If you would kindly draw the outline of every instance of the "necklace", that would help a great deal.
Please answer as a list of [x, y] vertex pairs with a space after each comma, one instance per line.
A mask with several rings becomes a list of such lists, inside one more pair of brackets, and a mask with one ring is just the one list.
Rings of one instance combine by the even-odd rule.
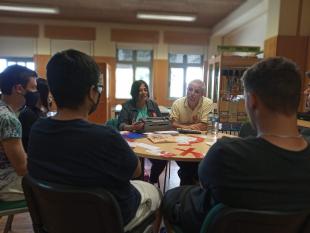
[[288, 135], [282, 135], [274, 134], [266, 133], [262, 133], [260, 134], [256, 137], [269, 136], [281, 138], [301, 138], [304, 137], [300, 134], [292, 136]]

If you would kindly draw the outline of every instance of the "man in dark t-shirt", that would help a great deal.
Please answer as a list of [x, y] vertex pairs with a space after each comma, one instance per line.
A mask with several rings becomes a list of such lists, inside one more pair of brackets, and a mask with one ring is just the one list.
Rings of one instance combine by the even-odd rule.
[[59, 120], [50, 118], [38, 119], [38, 122], [33, 127], [31, 135], [31, 143], [29, 146], [29, 163], [28, 167], [30, 175], [36, 178], [63, 184], [94, 187], [103, 187], [111, 192], [119, 202], [125, 223], [128, 223], [135, 213], [139, 205], [141, 196], [129, 181], [131, 179], [138, 164], [137, 156], [131, 150], [128, 145], [118, 133], [109, 127], [93, 124], [81, 119], [69, 120]]
[[223, 203], [231, 207], [261, 210], [275, 210], [282, 211], [310, 209], [310, 147], [308, 143], [298, 132], [296, 114], [300, 98], [301, 84], [301, 77], [295, 64], [287, 59], [278, 57], [266, 59], [254, 65], [245, 72], [243, 76], [245, 101], [246, 109], [253, 128], [257, 130], [257, 137], [242, 138], [223, 138], [212, 146], [199, 166], [198, 172], [201, 186], [183, 186], [167, 192], [163, 200], [162, 211], [166, 220], [182, 228], [184, 232], [198, 233], [202, 223], [209, 210], [217, 203]]
[[120, 206], [124, 224], [124, 231], [128, 231], [142, 222], [148, 215], [159, 207], [161, 195], [157, 188], [147, 182], [139, 181], [130, 181], [131, 179], [139, 176], [141, 172], [141, 166], [139, 160], [122, 136], [112, 128], [101, 125], [94, 124], [88, 121], [88, 115], [95, 111], [103, 88], [103, 82], [97, 65], [92, 58], [76, 50], [67, 50], [54, 55], [47, 65], [47, 78], [50, 89], [57, 106], [57, 114], [53, 117], [39, 120], [33, 125], [30, 135], [28, 150], [28, 170], [30, 175], [35, 178], [51, 182], [85, 187], [104, 188], [112, 193]]

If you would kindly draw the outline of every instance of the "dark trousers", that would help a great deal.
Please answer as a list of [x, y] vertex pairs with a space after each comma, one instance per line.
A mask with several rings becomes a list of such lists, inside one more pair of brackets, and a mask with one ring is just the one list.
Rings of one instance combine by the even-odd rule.
[[208, 212], [210, 208], [209, 199], [206, 191], [198, 186], [182, 186], [167, 191], [162, 201], [161, 207], [161, 211], [165, 220], [169, 222], [172, 225], [176, 225], [182, 229], [182, 232], [189, 233], [199, 233], [204, 219]]
[[151, 161], [152, 165], [151, 169], [149, 182], [153, 184], [158, 182], [159, 175], [160, 175], [166, 166], [167, 162], [168, 161], [164, 160], [148, 159]]
[[199, 162], [189, 162], [177, 161], [178, 166], [180, 167], [178, 171], [178, 173], [180, 180], [180, 185], [193, 185], [197, 183], [198, 181], [198, 168]]

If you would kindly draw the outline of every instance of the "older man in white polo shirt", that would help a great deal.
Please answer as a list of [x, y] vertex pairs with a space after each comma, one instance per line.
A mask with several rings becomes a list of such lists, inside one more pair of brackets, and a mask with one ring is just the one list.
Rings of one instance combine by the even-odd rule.
[[[203, 96], [205, 92], [205, 86], [203, 81], [197, 79], [190, 82], [187, 89], [187, 96], [179, 99], [174, 102], [172, 106], [170, 118], [174, 128], [190, 129], [199, 130], [207, 130], [208, 115], [213, 109], [213, 101], [208, 98]], [[198, 177], [197, 171], [198, 163], [194, 162], [177, 162], [180, 168], [178, 172], [181, 181], [180, 185], [187, 185], [194, 184]]]

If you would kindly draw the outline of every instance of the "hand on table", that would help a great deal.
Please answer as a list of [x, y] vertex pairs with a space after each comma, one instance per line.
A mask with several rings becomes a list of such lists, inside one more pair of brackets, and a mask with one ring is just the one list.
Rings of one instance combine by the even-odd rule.
[[143, 129], [144, 125], [144, 122], [140, 121], [133, 123], [132, 126], [132, 130], [135, 131]]

